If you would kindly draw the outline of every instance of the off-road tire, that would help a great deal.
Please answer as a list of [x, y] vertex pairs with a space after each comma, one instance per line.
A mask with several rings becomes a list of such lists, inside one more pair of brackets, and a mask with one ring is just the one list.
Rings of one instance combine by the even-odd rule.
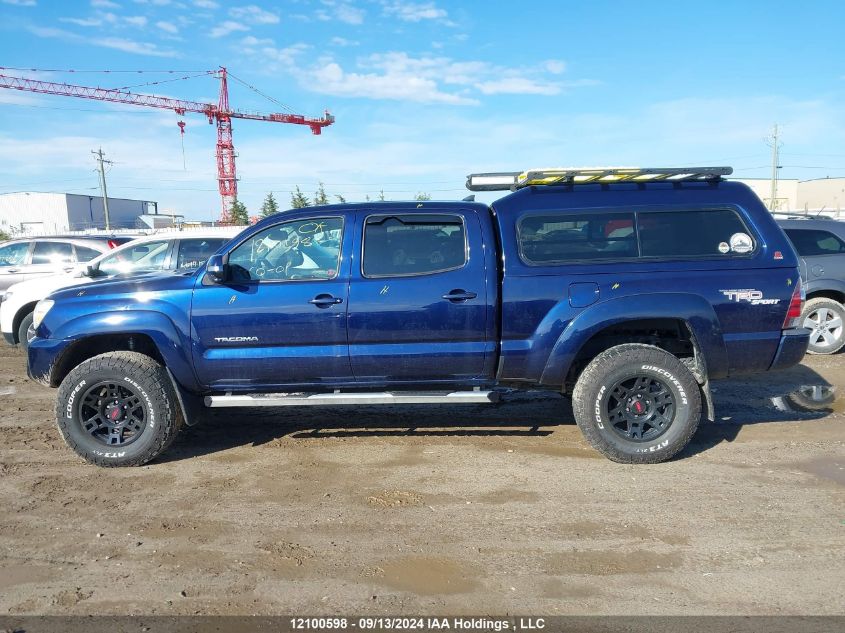
[[[815, 313], [829, 315], [838, 320], [839, 326], [831, 344], [824, 342], [820, 345], [815, 342], [820, 334], [812, 334], [808, 348], [808, 354], [827, 355], [836, 353], [845, 346], [845, 306], [837, 301], [824, 297], [817, 297], [807, 301], [801, 316], [801, 326], [813, 330], [814, 326], [810, 325], [809, 317]], [[827, 323], [832, 322], [827, 319]]]
[[[62, 382], [59, 388], [56, 410], [57, 423], [64, 440], [77, 454], [90, 463], [103, 467], [138, 466], [149, 462], [165, 451], [175, 439], [185, 422], [172, 384], [164, 368], [150, 357], [136, 352], [121, 351], [102, 354], [85, 361], [71, 371]], [[83, 428], [81, 415], [83, 397], [90, 387], [104, 381], [129, 389], [143, 403], [145, 424], [135, 440], [123, 446], [109, 446], [96, 439]]]
[[29, 328], [33, 322], [33, 313], [31, 312], [25, 316], [24, 316], [17, 329], [18, 342], [21, 350], [25, 352], [28, 348], [28, 342], [27, 335]]
[[[636, 464], [657, 463], [669, 460], [686, 446], [695, 433], [702, 415], [700, 388], [693, 374], [677, 357], [655, 346], [639, 344], [624, 344], [609, 349], [596, 356], [583, 371], [576, 382], [572, 399], [575, 420], [588, 442], [597, 450], [614, 462]], [[622, 436], [621, 431], [615, 431], [610, 421], [609, 403], [613, 397], [610, 392], [620, 383], [641, 376], [647, 380], [659, 382], [673, 398], [673, 414], [670, 421], [656, 438], [636, 441]]]

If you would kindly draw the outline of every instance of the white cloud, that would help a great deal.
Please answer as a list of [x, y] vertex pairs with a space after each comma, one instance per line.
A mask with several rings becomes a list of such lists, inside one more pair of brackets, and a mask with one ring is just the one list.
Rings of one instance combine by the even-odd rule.
[[171, 22], [163, 21], [157, 21], [156, 26], [161, 30], [171, 34], [176, 34], [179, 32], [179, 28]]
[[269, 38], [257, 38], [251, 35], [245, 37], [241, 40], [241, 44], [246, 47], [267, 46], [274, 46], [274, 41]]
[[395, 17], [402, 21], [415, 23], [427, 20], [436, 20], [440, 22], [448, 22], [448, 14], [446, 10], [437, 7], [434, 2], [425, 2], [421, 3], [407, 2], [403, 0], [394, 0], [387, 2], [383, 2], [384, 14]]
[[200, 8], [212, 10], [219, 8], [219, 4], [212, 0], [193, 0], [194, 5]]
[[566, 70], [566, 62], [559, 60], [547, 60], [544, 64], [547, 71], [553, 74], [563, 74]]
[[240, 7], [234, 7], [229, 10], [229, 13], [233, 18], [254, 24], [277, 24], [281, 20], [277, 14], [262, 9], [256, 5], [248, 5]]
[[334, 0], [322, 0], [322, 4], [327, 8], [316, 11], [315, 16], [318, 20], [324, 21], [337, 20], [352, 25], [361, 25], [364, 21], [365, 15], [365, 11], [345, 2]]
[[171, 4], [172, 0], [134, 0], [135, 3], [140, 4], [150, 4], [158, 6], [166, 6]]
[[235, 21], [227, 20], [212, 29], [209, 34], [211, 38], [217, 38], [222, 37], [236, 31], [248, 31], [249, 27], [241, 23]]
[[346, 39], [346, 38], [336, 36], [331, 38], [330, 43], [335, 46], [345, 47], [352, 46], [358, 46], [360, 42]]
[[2, 0], [2, 3], [16, 6], [20, 6], [29, 7], [36, 6], [36, 0]]
[[99, 18], [77, 18], [61, 17], [58, 21], [74, 24], [78, 26], [86, 27], [90, 27], [99, 26], [103, 24], [103, 20]]
[[115, 9], [120, 8], [120, 5], [110, 0], [91, 0], [90, 5], [95, 8], [102, 8]]
[[476, 83], [475, 85], [484, 95], [505, 94], [522, 94], [555, 95], [561, 93], [561, 86], [558, 84], [535, 81], [524, 77], [509, 77], [507, 78], [497, 79]]
[[31, 26], [28, 31], [39, 37], [54, 38], [78, 44], [88, 44], [146, 56], [165, 57], [176, 57], [177, 53], [172, 50], [162, 49], [151, 43], [116, 37], [94, 38], [83, 37], [72, 32], [52, 27], [45, 27]]
[[176, 57], [176, 51], [159, 49], [155, 44], [144, 42], [140, 42], [128, 39], [115, 37], [109, 37], [92, 40], [92, 43], [99, 46], [147, 56], [166, 57]]
[[143, 27], [147, 25], [148, 19], [143, 16], [130, 16], [123, 19], [128, 24], [139, 27]]
[[308, 84], [313, 80], [313, 89], [317, 92], [339, 96], [402, 100], [426, 103], [441, 103], [455, 105], [473, 105], [478, 102], [473, 99], [440, 91], [435, 80], [416, 75], [399, 72], [369, 73], [346, 72], [338, 63], [331, 62], [311, 71]]
[[346, 97], [399, 100], [426, 103], [436, 103], [456, 105], [477, 105], [481, 95], [516, 94], [542, 96], [558, 95], [569, 89], [599, 83], [591, 80], [563, 81], [549, 78], [565, 69], [564, 62], [559, 61], [540, 63], [530, 72], [520, 68], [498, 66], [485, 61], [470, 60], [462, 61], [443, 56], [428, 56], [413, 57], [404, 52], [377, 53], [357, 59], [353, 67], [340, 63], [329, 54], [308, 65], [295, 57], [303, 50], [302, 45], [277, 50], [267, 42], [251, 41], [242, 52], [274, 62], [272, 71], [283, 70], [295, 77], [303, 88], [314, 92]]

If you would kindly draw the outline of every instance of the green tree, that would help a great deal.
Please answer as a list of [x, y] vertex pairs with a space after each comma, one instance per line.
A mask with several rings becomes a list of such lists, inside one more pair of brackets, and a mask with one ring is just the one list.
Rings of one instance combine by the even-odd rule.
[[430, 201], [431, 199], [431, 195], [427, 193], [423, 192], [419, 192], [414, 196], [414, 200], [419, 201]]
[[314, 196], [314, 205], [316, 206], [325, 205], [329, 204], [329, 199], [325, 191], [323, 183], [319, 182], [318, 188]]
[[5, 241], [11, 239], [11, 235], [9, 233], [4, 230], [0, 229], [0, 241]]
[[377, 199], [380, 201], [385, 201], [385, 197], [383, 189], [380, 191]]
[[272, 192], [269, 192], [266, 197], [262, 205], [261, 210], [261, 217], [267, 217], [276, 213], [279, 211], [277, 202], [274, 197]]
[[308, 207], [311, 204], [309, 200], [301, 191], [298, 185], [297, 185], [294, 192], [291, 195], [291, 208], [296, 209]]
[[338, 202], [343, 204], [347, 202], [347, 201], [343, 195], [339, 194], [335, 194], [336, 199], [337, 197]]
[[229, 212], [230, 216], [230, 224], [237, 226], [245, 226], [249, 224], [249, 215], [246, 207], [243, 203], [236, 199], [233, 202]]

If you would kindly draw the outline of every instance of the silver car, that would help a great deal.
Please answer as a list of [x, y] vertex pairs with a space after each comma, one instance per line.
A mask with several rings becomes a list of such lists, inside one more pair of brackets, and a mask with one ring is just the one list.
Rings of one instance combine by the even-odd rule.
[[120, 242], [112, 238], [81, 238], [47, 237], [39, 238], [13, 239], [0, 243], [0, 296], [10, 285], [41, 276], [72, 271], [78, 264], [87, 262], [110, 250]]

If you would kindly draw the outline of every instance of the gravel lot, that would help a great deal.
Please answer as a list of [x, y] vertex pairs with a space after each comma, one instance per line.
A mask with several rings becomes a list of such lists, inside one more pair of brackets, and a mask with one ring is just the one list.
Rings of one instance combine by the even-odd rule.
[[715, 384], [718, 423], [702, 427], [689, 450], [669, 464], [625, 467], [603, 459], [583, 442], [565, 400], [519, 396], [500, 406], [300, 409], [216, 412], [185, 434], [162, 460], [142, 468], [109, 470], [86, 465], [64, 446], [53, 420], [55, 392], [26, 380], [23, 355], [3, 345], [0, 362], [0, 614], [367, 614], [533, 614], [844, 614], [845, 506], [844, 398], [815, 404], [805, 396], [785, 396], [800, 385], [825, 385], [845, 394], [845, 357], [811, 357], [794, 370]]

